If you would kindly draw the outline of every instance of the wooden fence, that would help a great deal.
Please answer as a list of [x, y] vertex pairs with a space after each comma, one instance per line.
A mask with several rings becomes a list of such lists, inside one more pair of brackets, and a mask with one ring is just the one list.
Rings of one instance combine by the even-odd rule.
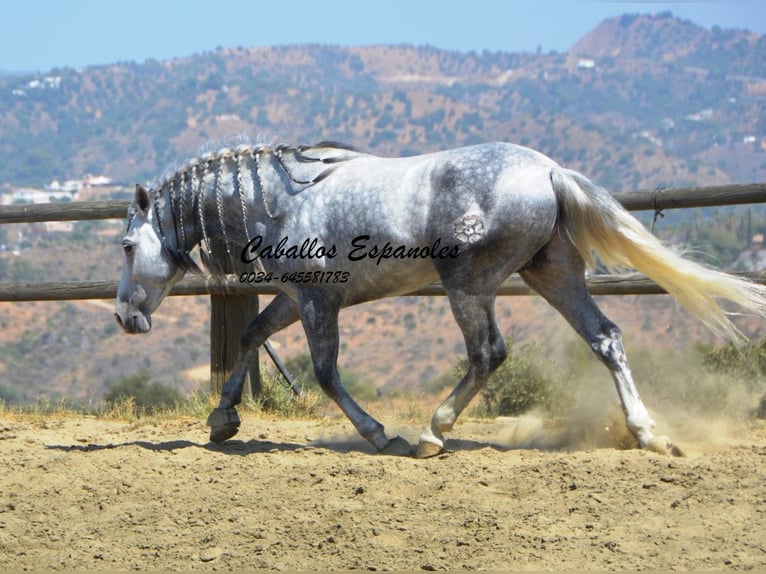
[[[258, 294], [274, 294], [278, 291], [273, 285], [257, 285], [240, 283], [237, 274], [230, 274], [221, 279], [187, 276], [170, 291], [169, 296], [211, 295], [211, 391], [217, 392], [229, 373], [237, 351], [239, 335], [247, 324], [246, 318], [254, 316], [258, 310]], [[666, 209], [766, 203], [766, 183], [759, 184], [718, 186], [684, 189], [662, 189], [615, 193], [614, 197], [631, 211], [652, 210], [658, 213]], [[0, 224], [115, 219], [125, 219], [129, 201], [95, 201], [64, 203], [0, 206]], [[59, 282], [0, 284], [0, 302], [77, 300], [86, 299], [114, 299], [116, 295], [117, 279], [99, 281]], [[625, 275], [595, 275], [588, 278], [589, 289], [593, 295], [663, 294], [664, 290], [650, 280], [637, 274]], [[530, 295], [534, 293], [517, 277], [513, 276], [499, 290], [499, 295]], [[436, 284], [413, 292], [411, 295], [445, 295], [440, 285]], [[757, 282], [766, 284], [766, 273], [747, 273], [742, 275]], [[251, 375], [251, 388], [257, 393], [259, 384], [255, 370]]]

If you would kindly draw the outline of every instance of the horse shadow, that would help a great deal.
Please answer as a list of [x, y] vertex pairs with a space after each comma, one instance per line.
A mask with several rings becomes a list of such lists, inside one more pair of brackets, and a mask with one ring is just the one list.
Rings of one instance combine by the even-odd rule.
[[[204, 443], [181, 439], [156, 442], [140, 440], [117, 443], [61, 444], [46, 445], [45, 449], [66, 452], [92, 453], [107, 450], [137, 447], [154, 452], [172, 452], [190, 448], [195, 448], [235, 456], [247, 456], [271, 453], [299, 452], [322, 449], [341, 454], [358, 453], [372, 455], [380, 454], [366, 441], [352, 438], [328, 438], [310, 442], [305, 444], [289, 442], [277, 442], [265, 440], [242, 440], [230, 439], [220, 443]], [[449, 439], [445, 446], [445, 454], [460, 451], [473, 451], [488, 448], [502, 452], [515, 449], [491, 442], [457, 439]]]
[[[359, 435], [342, 433], [328, 435], [302, 443], [286, 441], [273, 441], [263, 438], [243, 440], [234, 438], [218, 443], [193, 441], [182, 439], [154, 442], [146, 440], [137, 440], [118, 443], [105, 443], [46, 445], [47, 449], [69, 452], [97, 452], [102, 450], [137, 447], [154, 452], [170, 452], [193, 448], [234, 456], [248, 456], [274, 453], [301, 452], [315, 450], [324, 450], [341, 454], [356, 453], [370, 455], [379, 455], [375, 448]], [[500, 452], [528, 450], [569, 451], [587, 446], [594, 448], [606, 447], [631, 448], [625, 442], [624, 432], [613, 436], [598, 436], [588, 433], [586, 429], [568, 425], [555, 432], [514, 433], [511, 437], [502, 435], [501, 428], [485, 437], [447, 437], [443, 454], [489, 449]], [[399, 429], [402, 437], [411, 444], [410, 455], [414, 455], [417, 440], [405, 429]]]
[[230, 440], [220, 443], [203, 443], [179, 439], [157, 442], [142, 440], [101, 444], [94, 443], [84, 444], [54, 445], [46, 445], [45, 449], [67, 452], [82, 452], [87, 453], [113, 449], [137, 447], [154, 452], [171, 452], [191, 448], [197, 448], [212, 452], [217, 452], [237, 456], [242, 456], [278, 452], [297, 452], [306, 449], [306, 445], [295, 443], [283, 443], [259, 440]]

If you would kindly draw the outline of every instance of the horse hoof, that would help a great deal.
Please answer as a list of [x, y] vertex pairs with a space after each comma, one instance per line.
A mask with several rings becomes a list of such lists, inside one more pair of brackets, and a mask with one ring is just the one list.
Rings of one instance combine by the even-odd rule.
[[228, 439], [237, 434], [240, 424], [240, 420], [238, 414], [234, 408], [217, 408], [211, 412], [207, 420], [207, 426], [211, 426], [210, 437], [211, 442], [219, 443]]
[[227, 426], [212, 427], [210, 433], [210, 441], [216, 443], [220, 443], [225, 441], [237, 434], [239, 425], [225, 425]]
[[645, 446], [646, 449], [656, 453], [680, 457], [684, 457], [685, 455], [681, 449], [677, 446], [666, 436], [661, 436], [659, 437], [653, 437]]
[[434, 442], [421, 440], [418, 445], [416, 453], [416, 458], [422, 459], [429, 458], [436, 456], [443, 452], [443, 446]]
[[390, 440], [379, 452], [379, 454], [398, 456], [410, 456], [412, 452], [412, 447], [409, 442], [402, 438], [397, 436]]

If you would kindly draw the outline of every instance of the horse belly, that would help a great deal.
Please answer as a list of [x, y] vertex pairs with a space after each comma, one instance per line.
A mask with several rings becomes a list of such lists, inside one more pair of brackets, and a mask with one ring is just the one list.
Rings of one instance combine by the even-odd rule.
[[346, 305], [388, 296], [405, 294], [439, 280], [434, 261], [456, 256], [458, 252], [454, 239], [450, 244], [438, 239], [430, 242], [411, 234], [386, 232], [379, 227], [379, 222], [359, 218], [341, 232], [336, 228], [334, 234], [320, 225], [289, 225], [254, 242], [247, 253], [252, 259], [257, 257], [271, 281], [292, 297], [304, 287], [320, 288], [336, 293]]

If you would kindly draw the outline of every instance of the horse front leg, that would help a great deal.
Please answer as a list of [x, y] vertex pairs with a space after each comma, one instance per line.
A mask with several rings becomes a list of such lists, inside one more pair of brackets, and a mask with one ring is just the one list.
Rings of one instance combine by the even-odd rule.
[[361, 408], [341, 384], [337, 364], [339, 344], [338, 314], [340, 310], [340, 303], [329, 294], [317, 289], [306, 289], [300, 296], [300, 314], [309, 345], [316, 377], [322, 389], [339, 407], [351, 422], [360, 435], [373, 445], [381, 454], [402, 455], [410, 455], [412, 449], [410, 444], [400, 437], [388, 438], [383, 425]]
[[288, 326], [298, 319], [298, 309], [295, 302], [283, 294], [279, 294], [272, 301], [248, 326], [240, 341], [240, 347], [238, 355], [229, 377], [223, 386], [218, 407], [212, 411], [207, 420], [207, 425], [211, 427], [210, 438], [211, 442], [222, 442], [235, 435], [238, 431], [240, 424], [240, 419], [235, 407], [240, 404], [245, 380], [250, 369], [258, 348], [274, 333]]

